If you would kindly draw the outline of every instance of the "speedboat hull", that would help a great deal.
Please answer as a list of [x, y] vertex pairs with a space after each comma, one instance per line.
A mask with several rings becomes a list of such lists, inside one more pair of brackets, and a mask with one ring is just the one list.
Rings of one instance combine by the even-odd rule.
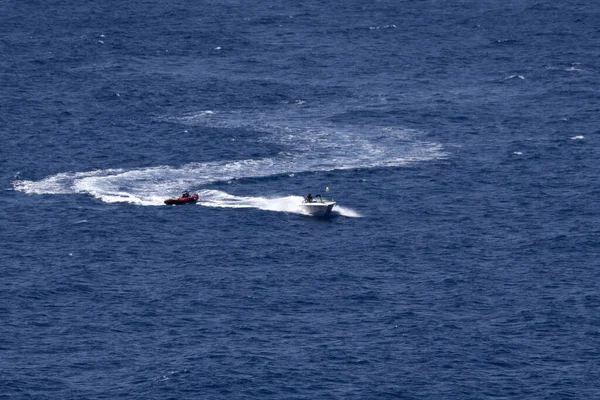
[[188, 197], [175, 197], [164, 200], [165, 205], [179, 205], [191, 203], [196, 203], [198, 200], [198, 194], [194, 193]]
[[304, 212], [310, 215], [315, 216], [321, 217], [328, 216], [331, 212], [336, 203], [332, 197], [321, 196], [320, 193], [313, 197], [309, 193], [302, 203], [301, 206]]
[[328, 216], [331, 212], [333, 208], [336, 204], [335, 202], [323, 202], [321, 203], [302, 203], [301, 206], [304, 212], [313, 216], [322, 217]]

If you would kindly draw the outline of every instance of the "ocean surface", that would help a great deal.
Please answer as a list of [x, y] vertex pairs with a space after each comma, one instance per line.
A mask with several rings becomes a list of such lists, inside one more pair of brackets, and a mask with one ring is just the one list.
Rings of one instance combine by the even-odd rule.
[[[588, 0], [460, 0], [301, 1], [79, 1], [0, 0], [0, 399], [600, 399], [600, 187], [600, 3]], [[330, 218], [318, 218], [303, 213], [300, 204], [307, 193], [332, 195], [338, 202]], [[165, 206], [163, 200], [187, 190], [200, 194], [196, 205]]]

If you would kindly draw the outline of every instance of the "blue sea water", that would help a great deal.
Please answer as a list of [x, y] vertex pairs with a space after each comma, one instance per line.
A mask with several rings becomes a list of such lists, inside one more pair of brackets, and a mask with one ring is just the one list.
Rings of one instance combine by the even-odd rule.
[[[587, 399], [600, 398], [599, 128], [600, 124], [600, 4], [589, 0], [421, 1], [170, 1], [88, 2], [0, 0], [0, 350], [0, 399]], [[324, 193], [327, 186], [339, 204], [327, 219], [304, 215], [298, 205], [306, 193]], [[200, 193], [198, 205], [164, 206], [162, 201], [185, 190]]]

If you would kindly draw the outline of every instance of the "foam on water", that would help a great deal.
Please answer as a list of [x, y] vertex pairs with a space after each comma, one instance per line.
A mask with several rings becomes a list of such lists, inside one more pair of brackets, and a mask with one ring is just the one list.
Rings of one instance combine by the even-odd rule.
[[[183, 190], [200, 191], [200, 205], [219, 207], [244, 208], [256, 208], [273, 211], [302, 212], [296, 208], [301, 201], [298, 195], [275, 199], [232, 196], [223, 192], [202, 190], [202, 187], [217, 182], [226, 182], [236, 179], [266, 177], [280, 175], [291, 177], [298, 173], [368, 168], [401, 166], [408, 163], [443, 158], [445, 154], [440, 144], [423, 141], [419, 132], [394, 126], [376, 126], [362, 127], [346, 126], [324, 121], [305, 123], [320, 115], [313, 111], [304, 111], [302, 117], [287, 114], [286, 118], [265, 114], [205, 110], [178, 117], [166, 117], [162, 119], [178, 124], [234, 129], [242, 127], [252, 129], [259, 136], [257, 140], [270, 141], [285, 149], [273, 157], [189, 163], [178, 167], [163, 166], [135, 169], [112, 169], [83, 172], [65, 172], [37, 181], [18, 179], [12, 184], [16, 190], [34, 194], [88, 194], [106, 203], [123, 202], [146, 206], [162, 205], [164, 199]], [[337, 207], [338, 213], [348, 216], [359, 216], [353, 210]]]
[[509, 80], [517, 78], [523, 80], [526, 78], [522, 75], [512, 75], [510, 76], [509, 76], [503, 79], [505, 80]]
[[353, 218], [361, 218], [362, 216], [361, 214], [354, 210], [350, 208], [337, 205], [336, 205], [332, 211], [333, 213], [337, 213], [343, 216]]
[[[305, 210], [301, 207], [302, 201], [305, 199], [301, 196], [289, 195], [291, 196], [269, 198], [265, 197], [235, 196], [219, 190], [203, 190], [199, 192], [200, 199], [197, 204], [204, 206], [230, 208], [254, 208], [269, 211], [306, 214]], [[361, 215], [353, 209], [336, 205], [332, 211], [332, 213], [354, 218], [362, 217]]]

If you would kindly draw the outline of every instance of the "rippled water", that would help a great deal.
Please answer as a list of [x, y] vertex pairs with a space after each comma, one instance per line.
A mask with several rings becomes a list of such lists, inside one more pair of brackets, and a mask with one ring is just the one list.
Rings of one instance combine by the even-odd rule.
[[[426, 2], [358, 2], [130, 2], [126, 3], [0, 2], [0, 131], [1, 201], [0, 227], [0, 398], [217, 398], [588, 399], [598, 397], [599, 262], [598, 197], [599, 7], [587, 0], [548, 4], [538, 1]], [[307, 216], [299, 205], [307, 192], [324, 194], [327, 187], [338, 203], [329, 219]], [[187, 189], [201, 196], [196, 205], [165, 206], [162, 201]]]

